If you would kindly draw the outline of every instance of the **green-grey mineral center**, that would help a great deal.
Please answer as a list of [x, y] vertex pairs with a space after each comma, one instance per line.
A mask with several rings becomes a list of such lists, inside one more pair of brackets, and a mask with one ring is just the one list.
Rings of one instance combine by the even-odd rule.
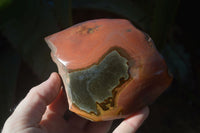
[[101, 103], [105, 101], [104, 100], [109, 98], [109, 97], [113, 98], [113, 96], [112, 92], [120, 83], [120, 79], [126, 80], [129, 78], [128, 69], [128, 60], [124, 57], [122, 57], [115, 49], [108, 54], [97, 64], [91, 66], [91, 67], [81, 70], [74, 71], [69, 73], [69, 77], [70, 81], [68, 85], [68, 94], [73, 104], [74, 104], [82, 110], [87, 112], [89, 113], [93, 112], [98, 116], [97, 103]]

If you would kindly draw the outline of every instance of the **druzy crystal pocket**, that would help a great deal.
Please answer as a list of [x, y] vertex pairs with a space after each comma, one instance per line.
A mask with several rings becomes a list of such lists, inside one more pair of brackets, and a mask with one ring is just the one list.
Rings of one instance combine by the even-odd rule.
[[145, 106], [150, 104], [170, 85], [172, 78], [169, 74], [167, 67], [162, 57], [156, 49], [151, 38], [145, 33], [134, 27], [129, 21], [121, 19], [101, 19], [97, 20], [93, 20], [81, 23], [47, 37], [45, 39], [51, 50], [51, 54], [52, 58], [58, 67], [59, 73], [61, 75], [68, 98], [69, 109], [81, 116], [93, 121], [109, 120], [127, 117], [129, 115], [136, 112]]

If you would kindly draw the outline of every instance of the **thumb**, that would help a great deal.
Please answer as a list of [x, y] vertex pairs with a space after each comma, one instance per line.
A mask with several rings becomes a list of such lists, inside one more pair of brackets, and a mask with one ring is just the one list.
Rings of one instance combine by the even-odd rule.
[[52, 73], [49, 79], [37, 86], [32, 88], [27, 95], [21, 102], [17, 107], [11, 117], [13, 117], [13, 119], [17, 120], [23, 123], [28, 124], [27, 126], [35, 125], [39, 123], [41, 120], [42, 116], [44, 113], [46, 109], [46, 106], [52, 102], [56, 98], [59, 93], [61, 86], [61, 80], [58, 74], [56, 73]]

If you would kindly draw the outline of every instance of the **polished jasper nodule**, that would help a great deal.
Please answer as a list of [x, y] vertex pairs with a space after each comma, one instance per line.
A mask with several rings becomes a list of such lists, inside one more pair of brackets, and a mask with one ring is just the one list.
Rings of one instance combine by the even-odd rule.
[[[97, 115], [100, 113], [97, 109], [97, 105], [98, 103], [103, 110], [108, 110], [110, 106], [114, 106], [114, 98], [113, 93], [112, 93], [117, 86], [120, 85], [120, 80], [126, 80], [129, 78], [128, 69], [128, 60], [124, 57], [123, 57], [115, 50], [113, 50], [104, 57], [103, 60], [98, 63], [93, 65], [88, 68], [81, 70], [76, 71], [69, 73], [69, 77], [70, 81], [68, 87], [68, 94], [70, 97], [73, 103], [81, 109], [89, 113], [93, 112]], [[102, 104], [105, 100], [110, 98], [111, 99], [106, 101], [108, 102], [104, 104]]]
[[170, 84], [172, 80], [172, 76], [169, 74], [167, 66], [164, 60], [157, 50], [151, 38], [145, 33], [138, 29], [127, 20], [121, 19], [98, 19], [81, 23], [47, 37], [45, 39], [51, 51], [51, 55], [53, 60], [58, 66], [59, 73], [63, 81], [67, 96], [69, 110], [87, 119], [94, 121], [104, 121], [125, 118], [135, 113], [146, 106], [151, 104]]

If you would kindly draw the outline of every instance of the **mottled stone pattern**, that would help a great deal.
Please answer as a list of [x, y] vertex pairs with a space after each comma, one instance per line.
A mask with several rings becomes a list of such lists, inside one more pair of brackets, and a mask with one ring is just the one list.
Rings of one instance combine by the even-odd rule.
[[[70, 81], [69, 84], [69, 88], [67, 88], [71, 90], [71, 98], [72, 102], [82, 110], [83, 110], [89, 113], [93, 112], [97, 115], [100, 113], [97, 109], [97, 103], [102, 104], [100, 103], [105, 102], [106, 99], [113, 98], [114, 97], [112, 93], [115, 88], [120, 84], [120, 80], [126, 80], [129, 78], [128, 69], [128, 63], [127, 65], [128, 60], [120, 55], [116, 50], [115, 50], [109, 53], [105, 56], [103, 60], [96, 64], [86, 69], [76, 71], [69, 73], [69, 77]], [[103, 110], [109, 109], [109, 107], [105, 105], [104, 104], [104, 108], [103, 105], [101, 106]], [[115, 106], [113, 105], [108, 105], [111, 106]]]

